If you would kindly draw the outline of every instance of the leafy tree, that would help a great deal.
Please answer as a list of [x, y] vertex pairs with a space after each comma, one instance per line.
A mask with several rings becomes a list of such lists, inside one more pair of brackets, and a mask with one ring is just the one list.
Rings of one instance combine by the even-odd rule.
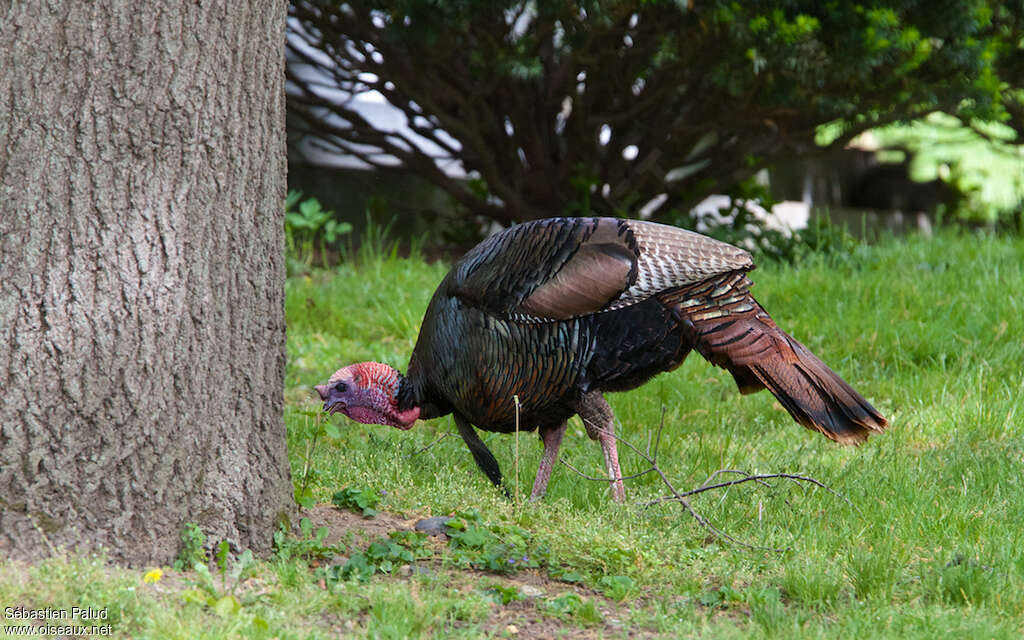
[[[390, 155], [446, 190], [469, 211], [503, 222], [579, 212], [630, 213], [664, 193], [660, 212], [687, 207], [711, 191], [727, 189], [778, 158], [813, 152], [819, 124], [840, 121], [832, 144], [842, 144], [864, 129], [940, 110], [966, 121], [1001, 119], [1021, 125], [1021, 8], [982, 0], [845, 2], [791, 1], [557, 1], [371, 0], [367, 1], [293, 0], [290, 10], [289, 108], [325, 146], [378, 166]], [[411, 133], [377, 128], [336, 91], [350, 95], [374, 89], [405, 114]], [[457, 159], [475, 180], [452, 180], [421, 147], [425, 140], [445, 159]]]

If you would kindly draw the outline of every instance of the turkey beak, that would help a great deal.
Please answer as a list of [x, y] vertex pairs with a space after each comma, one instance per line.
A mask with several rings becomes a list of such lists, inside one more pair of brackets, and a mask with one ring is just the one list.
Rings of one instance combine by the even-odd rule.
[[323, 410], [332, 415], [337, 412], [343, 410], [346, 406], [345, 402], [336, 398], [331, 398], [335, 391], [330, 382], [324, 384], [314, 386], [314, 390], [318, 393], [320, 397], [324, 402]]

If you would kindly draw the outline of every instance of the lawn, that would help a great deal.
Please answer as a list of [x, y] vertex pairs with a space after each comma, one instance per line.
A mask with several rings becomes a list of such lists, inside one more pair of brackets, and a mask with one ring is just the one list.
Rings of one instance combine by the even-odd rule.
[[[524, 503], [541, 452], [536, 436], [482, 434], [501, 464], [515, 496], [506, 500], [479, 472], [448, 417], [423, 423], [406, 432], [320, 417], [310, 387], [353, 360], [378, 360], [405, 369], [426, 303], [447, 267], [379, 253], [287, 281], [288, 353], [286, 417], [293, 476], [309, 518], [298, 537], [279, 536], [279, 552], [268, 560], [211, 562], [198, 571], [165, 569], [159, 581], [139, 570], [109, 568], [98, 558], [64, 557], [31, 567], [0, 563], [0, 601], [34, 606], [104, 606], [114, 634], [135, 637], [596, 637], [1017, 638], [1024, 632], [1024, 472], [1024, 240], [949, 232], [930, 238], [889, 239], [845, 253], [804, 259], [798, 266], [767, 262], [753, 273], [755, 295], [777, 321], [841, 374], [892, 421], [890, 431], [856, 448], [843, 448], [795, 424], [768, 392], [740, 397], [730, 376], [693, 355], [678, 369], [633, 392], [608, 396], [620, 424], [620, 454], [625, 475], [651, 469], [646, 453], [657, 451], [657, 467], [677, 490], [694, 489], [718, 469], [811, 476], [832, 489], [784, 479], [733, 486], [691, 497], [692, 508], [735, 541], [712, 534], [677, 503], [646, 504], [668, 493], [656, 472], [626, 480], [627, 505], [611, 504], [606, 483], [586, 479], [566, 465], [557, 465], [544, 501]], [[602, 475], [602, 454], [574, 418], [563, 444], [563, 459], [584, 474]], [[454, 514], [449, 540], [407, 532], [419, 518]]]

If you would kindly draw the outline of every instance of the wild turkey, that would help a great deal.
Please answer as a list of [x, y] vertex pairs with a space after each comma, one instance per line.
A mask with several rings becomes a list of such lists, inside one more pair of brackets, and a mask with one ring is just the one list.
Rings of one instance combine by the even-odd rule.
[[754, 268], [751, 256], [741, 249], [689, 231], [655, 223], [607, 218], [553, 218], [520, 224], [488, 238], [466, 254], [439, 285], [427, 309], [405, 377], [386, 364], [367, 362], [345, 366], [316, 388], [329, 414], [340, 412], [359, 422], [409, 429], [415, 421], [453, 413], [457, 428], [481, 469], [495, 485], [502, 485], [498, 463], [471, 426], [503, 434], [515, 430], [518, 397], [520, 430], [538, 429], [544, 448], [531, 496], [535, 500], [544, 494], [569, 417], [580, 414], [590, 438], [601, 442], [614, 500], [624, 500], [611, 411], [602, 393], [637, 388], [656, 374], [678, 367], [691, 349], [732, 374], [742, 394], [768, 388], [798, 423], [842, 443], [858, 443], [889, 424], [877, 410], [804, 346], [781, 330], [750, 294], [746, 272]]

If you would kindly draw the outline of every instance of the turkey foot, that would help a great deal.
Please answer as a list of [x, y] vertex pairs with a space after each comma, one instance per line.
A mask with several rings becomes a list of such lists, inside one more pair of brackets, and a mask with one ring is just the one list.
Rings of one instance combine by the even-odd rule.
[[531, 501], [537, 501], [545, 495], [551, 472], [558, 457], [559, 448], [567, 426], [567, 422], [562, 422], [559, 426], [553, 429], [540, 429], [540, 435], [544, 449], [538, 468], [530, 498]]
[[625, 499], [625, 495], [621, 471], [618, 459], [616, 441], [614, 433], [614, 415], [606, 400], [600, 392], [593, 391], [583, 395], [576, 408], [583, 422], [589, 437], [593, 440], [599, 441], [602, 447], [607, 471], [611, 485], [612, 497], [615, 502], [623, 503]]

